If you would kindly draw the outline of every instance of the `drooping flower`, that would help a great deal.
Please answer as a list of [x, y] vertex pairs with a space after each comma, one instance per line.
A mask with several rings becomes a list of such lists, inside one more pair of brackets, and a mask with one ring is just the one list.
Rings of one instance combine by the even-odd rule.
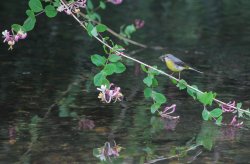
[[75, 1], [71, 3], [65, 4], [68, 6], [65, 6], [62, 2], [60, 5], [57, 9], [58, 12], [63, 12], [63, 11], [67, 14], [69, 15], [73, 13], [78, 13], [80, 10], [80, 8], [86, 8], [86, 0], [79, 0]]
[[162, 118], [175, 119], [179, 119], [179, 116], [171, 116], [170, 114], [174, 113], [176, 109], [176, 104], [174, 104], [168, 107], [165, 107], [164, 111], [160, 112], [159, 113]]
[[85, 119], [81, 119], [80, 121], [79, 119], [78, 125], [78, 129], [81, 130], [86, 130], [86, 129], [90, 130], [94, 128], [95, 126], [94, 121], [93, 120]]
[[14, 34], [13, 30], [11, 35], [10, 32], [7, 30], [3, 31], [2, 34], [3, 36], [2, 37], [4, 38], [4, 42], [3, 40], [4, 44], [6, 41], [9, 46], [10, 46], [9, 49], [12, 50], [14, 45], [15, 45], [16, 41], [17, 43], [19, 39], [25, 39], [27, 37], [27, 33], [23, 31], [21, 29], [16, 33], [18, 34]]
[[25, 39], [27, 37], [27, 33], [23, 31], [21, 29], [17, 32], [16, 36], [19, 38], [17, 39]]
[[122, 3], [124, 1], [122, 0], [107, 0], [107, 2], [114, 3], [112, 4], [118, 5]]
[[101, 88], [97, 88], [100, 92], [98, 96], [99, 100], [100, 98], [102, 102], [109, 103], [113, 100], [114, 102], [118, 101], [122, 101], [123, 97], [123, 95], [120, 91], [121, 89], [120, 87], [116, 87], [113, 83], [111, 83], [108, 89], [106, 85], [101, 85]]
[[222, 104], [221, 107], [224, 113], [225, 112], [231, 112], [235, 111], [235, 109], [231, 107], [235, 107], [236, 103], [237, 102], [233, 101], [231, 102], [230, 100], [230, 102], [226, 104]]
[[136, 19], [135, 20], [135, 25], [136, 29], [139, 29], [143, 27], [145, 23], [145, 21], [144, 20]]
[[235, 115], [232, 120], [230, 124], [228, 125], [235, 127], [241, 127], [243, 125], [243, 121], [241, 122], [237, 121], [236, 117], [237, 119], [237, 116]]

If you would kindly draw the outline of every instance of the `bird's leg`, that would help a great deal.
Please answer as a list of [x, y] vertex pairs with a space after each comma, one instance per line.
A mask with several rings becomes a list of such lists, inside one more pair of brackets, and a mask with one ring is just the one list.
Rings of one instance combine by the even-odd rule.
[[179, 81], [180, 79], [180, 71], [179, 73]]

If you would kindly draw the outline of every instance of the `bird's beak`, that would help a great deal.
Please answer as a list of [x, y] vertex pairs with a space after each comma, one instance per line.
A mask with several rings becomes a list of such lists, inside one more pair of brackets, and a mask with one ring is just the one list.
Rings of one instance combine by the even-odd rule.
[[163, 55], [158, 58], [162, 61], [165, 61], [165, 55]]

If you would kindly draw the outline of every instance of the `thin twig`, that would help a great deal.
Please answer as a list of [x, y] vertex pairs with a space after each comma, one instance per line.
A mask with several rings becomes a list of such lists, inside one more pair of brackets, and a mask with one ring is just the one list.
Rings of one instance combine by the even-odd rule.
[[[180, 79], [178, 79], [167, 73], [154, 67], [147, 64], [141, 61], [126, 55], [123, 53], [113, 49], [113, 47], [112, 47], [97, 36], [92, 36], [95, 38], [101, 43], [107, 47], [111, 50], [115, 50], [113, 51], [118, 55], [122, 56], [133, 61], [143, 65], [156, 71], [168, 77], [169, 78], [178, 82], [180, 82]], [[234, 109], [240, 111], [250, 114], [250, 111], [245, 110], [240, 108], [234, 107], [236, 106], [229, 105], [226, 103], [218, 99], [214, 98], [213, 99], [214, 101], [222, 105], [224, 105]], [[77, 17], [74, 13], [71, 13], [72, 17], [86, 30], [87, 30], [85, 26]], [[194, 90], [199, 93], [204, 94], [204, 92], [188, 84], [186, 84], [186, 88], [187, 87], [193, 90]], [[66, 9], [67, 8], [69, 7], [62, 1], [64, 0], [60, 0], [63, 5], [65, 5]]]

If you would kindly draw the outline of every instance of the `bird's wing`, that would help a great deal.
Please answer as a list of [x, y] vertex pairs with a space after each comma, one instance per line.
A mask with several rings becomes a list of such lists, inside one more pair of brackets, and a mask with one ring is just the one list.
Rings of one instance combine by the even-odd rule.
[[171, 56], [171, 59], [179, 66], [184, 67], [188, 67], [187, 64], [186, 64], [181, 60], [175, 57], [176, 56]]

